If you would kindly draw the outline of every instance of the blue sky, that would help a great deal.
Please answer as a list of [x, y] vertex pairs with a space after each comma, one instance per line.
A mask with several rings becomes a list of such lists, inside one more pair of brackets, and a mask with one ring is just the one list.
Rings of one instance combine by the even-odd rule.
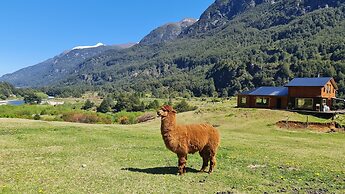
[[214, 2], [214, 0], [174, 0], [172, 1], [164, 0], [60, 0], [0, 0], [0, 76], [7, 73], [11, 73], [24, 67], [34, 65], [58, 54], [68, 49], [81, 45], [94, 45], [99, 42], [106, 44], [118, 44], [132, 42], [137, 42], [152, 30], [157, 27], [168, 22], [172, 22], [179, 21], [187, 17], [198, 18], [206, 8]]

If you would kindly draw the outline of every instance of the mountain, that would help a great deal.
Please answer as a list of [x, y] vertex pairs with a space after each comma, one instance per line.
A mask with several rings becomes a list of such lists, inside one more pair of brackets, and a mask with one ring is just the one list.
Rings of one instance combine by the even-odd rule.
[[153, 31], [150, 38], [143, 39], [139, 44], [127, 49], [115, 51], [109, 50], [83, 61], [71, 71], [58, 81], [52, 81], [50, 85], [80, 88], [90, 86], [105, 93], [135, 92], [150, 93], [159, 97], [164, 97], [177, 95], [188, 96], [212, 96], [218, 94], [222, 96], [234, 95], [239, 92], [260, 86], [281, 86], [294, 77], [302, 77], [329, 76], [335, 77], [340, 89], [338, 96], [345, 96], [345, 38], [345, 0], [324, 0], [320, 1], [310, 0], [216, 0], [201, 16], [198, 21], [174, 34], [172, 40], [166, 39], [161, 39], [163, 33]]
[[113, 50], [115, 51], [131, 47], [135, 44], [120, 45], [106, 46], [101, 43], [99, 43], [93, 46], [78, 46], [64, 52], [52, 58], [38, 64], [20, 70], [13, 73], [4, 75], [0, 79], [0, 81], [4, 81], [9, 82], [13, 84], [18, 87], [39, 87], [44, 86], [61, 81], [67, 76], [72, 73], [77, 66], [81, 63], [87, 59], [91, 58], [109, 50]]
[[140, 41], [140, 44], [157, 44], [175, 40], [181, 33], [183, 31], [188, 27], [195, 23], [198, 20], [190, 18], [188, 18], [179, 22], [171, 23], [166, 24], [157, 28], [151, 32]]
[[[217, 28], [226, 27], [231, 22], [239, 18], [243, 18], [239, 22], [247, 23], [249, 26], [261, 29], [269, 28], [269, 27], [288, 24], [292, 20], [318, 9], [340, 6], [345, 1], [331, 0], [288, 0], [284, 1], [270, 0], [216, 0], [201, 16], [198, 22], [191, 26], [183, 32], [183, 35], [194, 35], [207, 32]], [[243, 17], [244, 15], [248, 15], [247, 17]], [[255, 15], [258, 17], [251, 17]]]

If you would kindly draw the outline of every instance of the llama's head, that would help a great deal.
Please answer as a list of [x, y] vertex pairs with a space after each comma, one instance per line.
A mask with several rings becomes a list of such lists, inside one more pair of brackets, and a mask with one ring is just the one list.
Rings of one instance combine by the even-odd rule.
[[162, 118], [164, 118], [170, 115], [174, 115], [176, 114], [176, 110], [174, 110], [171, 106], [167, 105], [164, 105], [161, 109], [157, 111], [157, 115], [161, 117]]

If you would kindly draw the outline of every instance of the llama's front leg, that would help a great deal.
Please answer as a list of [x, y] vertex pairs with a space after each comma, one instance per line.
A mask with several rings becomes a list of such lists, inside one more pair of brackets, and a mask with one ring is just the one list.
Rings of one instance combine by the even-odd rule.
[[183, 175], [186, 171], [187, 156], [186, 155], [182, 155], [178, 154], [178, 171], [179, 175]]

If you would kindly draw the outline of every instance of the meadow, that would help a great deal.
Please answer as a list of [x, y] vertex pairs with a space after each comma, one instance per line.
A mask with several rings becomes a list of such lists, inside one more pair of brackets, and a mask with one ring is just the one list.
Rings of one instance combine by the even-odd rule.
[[[226, 101], [222, 103], [212, 103], [204, 101], [194, 101], [199, 108], [195, 111], [178, 114], [178, 123], [185, 123], [207, 122], [217, 126], [221, 134], [221, 145], [217, 157], [217, 165], [214, 174], [198, 173], [202, 163], [201, 159], [198, 154], [188, 156], [187, 175], [177, 176], [177, 156], [165, 148], [160, 132], [160, 119], [133, 125], [120, 125], [116, 124], [108, 125], [41, 121], [7, 118], [0, 120], [0, 193], [218, 193], [334, 193], [345, 193], [345, 133], [324, 133], [302, 129], [295, 130], [278, 128], [274, 123], [284, 119], [304, 121], [306, 116], [284, 111], [256, 109], [240, 109], [234, 107], [234, 101]], [[310, 116], [308, 121], [316, 121], [327, 122], [325, 120]]]

